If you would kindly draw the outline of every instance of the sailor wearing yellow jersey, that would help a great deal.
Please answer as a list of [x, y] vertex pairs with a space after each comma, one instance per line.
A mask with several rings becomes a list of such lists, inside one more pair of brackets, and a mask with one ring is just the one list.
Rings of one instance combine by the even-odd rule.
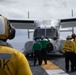
[[71, 70], [73, 73], [74, 69], [74, 59], [73, 61], [74, 57], [74, 51], [75, 47], [73, 41], [70, 39], [72, 39], [71, 36], [68, 35], [65, 42], [64, 43], [63, 48], [63, 52], [65, 56], [65, 68], [67, 73], [69, 70], [69, 60], [71, 63]]
[[15, 29], [10, 23], [7, 19], [7, 18], [4, 17], [0, 15], [0, 75], [32, 75], [32, 73], [28, 62], [25, 56], [20, 52], [18, 52], [20, 51], [13, 48], [12, 47], [8, 42], [7, 44], [7, 39], [11, 39], [10, 40], [14, 38], [15, 36]]
[[75, 55], [74, 58], [74, 65], [75, 67], [74, 68], [76, 72], [76, 36], [74, 32], [71, 36], [72, 36], [73, 41], [75, 45], [74, 54]]

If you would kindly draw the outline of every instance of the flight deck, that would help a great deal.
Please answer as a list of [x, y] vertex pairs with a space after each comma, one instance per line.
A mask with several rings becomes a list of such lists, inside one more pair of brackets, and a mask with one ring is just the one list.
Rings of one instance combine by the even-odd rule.
[[70, 72], [70, 70], [67, 74], [65, 71], [65, 62], [64, 57], [50, 57], [48, 60], [47, 64], [45, 65], [43, 60], [43, 62], [41, 66], [39, 66], [37, 62], [36, 66], [33, 65], [33, 58], [27, 58], [29, 62], [33, 75], [76, 75], [76, 71], [74, 72]]

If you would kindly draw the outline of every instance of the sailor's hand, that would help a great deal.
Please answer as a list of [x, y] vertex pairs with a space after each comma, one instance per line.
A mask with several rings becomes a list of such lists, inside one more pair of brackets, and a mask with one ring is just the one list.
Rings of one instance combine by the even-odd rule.
[[62, 54], [65, 56], [65, 53]]
[[47, 35], [45, 38], [48, 39]]

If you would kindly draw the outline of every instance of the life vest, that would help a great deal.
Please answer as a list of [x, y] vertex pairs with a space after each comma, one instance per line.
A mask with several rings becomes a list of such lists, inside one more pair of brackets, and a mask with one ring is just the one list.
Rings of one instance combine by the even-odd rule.
[[63, 53], [68, 52], [74, 52], [74, 43], [70, 40], [68, 40], [64, 42], [63, 49]]

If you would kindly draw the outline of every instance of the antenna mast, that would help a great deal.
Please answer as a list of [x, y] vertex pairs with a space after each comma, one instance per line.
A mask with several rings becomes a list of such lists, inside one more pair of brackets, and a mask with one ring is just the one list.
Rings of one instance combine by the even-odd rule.
[[[72, 33], [74, 33], [74, 27], [72, 27]], [[71, 11], [72, 16], [73, 18], [73, 8]]]
[[[29, 28], [28, 31], [28, 38], [30, 38], [29, 32]], [[29, 10], [28, 12], [28, 20], [29, 18]]]
[[28, 12], [28, 20], [29, 18], [29, 10]]

